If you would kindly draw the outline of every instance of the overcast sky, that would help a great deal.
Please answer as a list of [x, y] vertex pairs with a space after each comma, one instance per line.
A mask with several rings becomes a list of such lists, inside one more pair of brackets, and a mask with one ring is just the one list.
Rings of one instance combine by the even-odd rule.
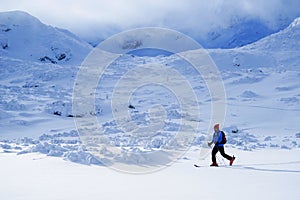
[[101, 34], [108, 36], [113, 32], [136, 27], [149, 26], [156, 26], [172, 28], [180, 31], [184, 30], [187, 32], [198, 32], [203, 33], [212, 27], [217, 26], [228, 26], [233, 16], [259, 18], [272, 27], [278, 26], [278, 16], [284, 16], [292, 19], [300, 15], [300, 0], [0, 0], [0, 11], [21, 10], [25, 11], [38, 18], [44, 23], [69, 30], [80, 36], [89, 36], [95, 34], [101, 30]]

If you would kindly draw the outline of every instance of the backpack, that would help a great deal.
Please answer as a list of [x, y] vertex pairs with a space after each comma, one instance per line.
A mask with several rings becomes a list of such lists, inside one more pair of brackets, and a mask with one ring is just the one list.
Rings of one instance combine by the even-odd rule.
[[225, 133], [222, 131], [221, 130], [222, 138], [222, 142], [221, 140], [220, 144], [226, 144], [227, 141]]

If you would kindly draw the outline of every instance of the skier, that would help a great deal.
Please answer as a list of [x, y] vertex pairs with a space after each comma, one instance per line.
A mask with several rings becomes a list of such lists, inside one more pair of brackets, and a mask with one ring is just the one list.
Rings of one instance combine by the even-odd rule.
[[212, 150], [212, 164], [209, 166], [215, 166], [217, 167], [218, 165], [216, 161], [216, 155], [219, 150], [221, 154], [224, 158], [225, 158], [230, 161], [230, 166], [232, 165], [234, 160], [235, 160], [235, 157], [233, 155], [232, 157], [226, 154], [224, 150], [224, 145], [226, 142], [226, 141], [224, 142], [225, 136], [219, 128], [219, 124], [215, 124], [214, 127], [214, 131], [213, 138], [211, 142], [208, 142], [209, 147], [210, 146], [214, 143], [215, 144]]

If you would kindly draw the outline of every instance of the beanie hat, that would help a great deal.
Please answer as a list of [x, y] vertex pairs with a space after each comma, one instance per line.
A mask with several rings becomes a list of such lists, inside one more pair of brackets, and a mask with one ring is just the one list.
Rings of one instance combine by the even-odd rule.
[[215, 129], [219, 130], [219, 124], [215, 124], [214, 126], [214, 130]]

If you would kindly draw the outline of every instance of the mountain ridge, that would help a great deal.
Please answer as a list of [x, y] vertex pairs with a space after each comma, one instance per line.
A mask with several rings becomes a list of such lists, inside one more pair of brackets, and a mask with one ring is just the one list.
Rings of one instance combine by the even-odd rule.
[[0, 13], [0, 50], [1, 48], [0, 55], [21, 59], [33, 61], [37, 61], [56, 64], [77, 64], [81, 62], [92, 48], [89, 44], [79, 38], [69, 31], [43, 24], [40, 20], [23, 11], [11, 11], [9, 12], [4, 12]]
[[[13, 58], [45, 63], [79, 65], [93, 48], [91, 45], [71, 32], [65, 29], [58, 28], [43, 24], [40, 20], [23, 11], [0, 12], [0, 56], [5, 56]], [[222, 61], [227, 60], [228, 65], [232, 66], [241, 66], [240, 59], [236, 56], [237, 52], [245, 51], [249, 51], [257, 48], [265, 51], [292, 50], [290, 49], [298, 50], [300, 38], [299, 30], [300, 18], [296, 18], [288, 27], [276, 33], [271, 34], [255, 42], [238, 48], [228, 49], [208, 49], [214, 55], [222, 51], [222, 54], [229, 52], [236, 55], [234, 57], [222, 58]], [[123, 38], [124, 42], [140, 42], [141, 44], [149, 42], [146, 36], [140, 35], [136, 39], [134, 35], [129, 38]], [[279, 37], [283, 44], [279, 44], [277, 37]], [[218, 61], [220, 56], [216, 56], [216, 60]], [[298, 42], [295, 38], [299, 38]], [[251, 23], [255, 23], [253, 20]]]

